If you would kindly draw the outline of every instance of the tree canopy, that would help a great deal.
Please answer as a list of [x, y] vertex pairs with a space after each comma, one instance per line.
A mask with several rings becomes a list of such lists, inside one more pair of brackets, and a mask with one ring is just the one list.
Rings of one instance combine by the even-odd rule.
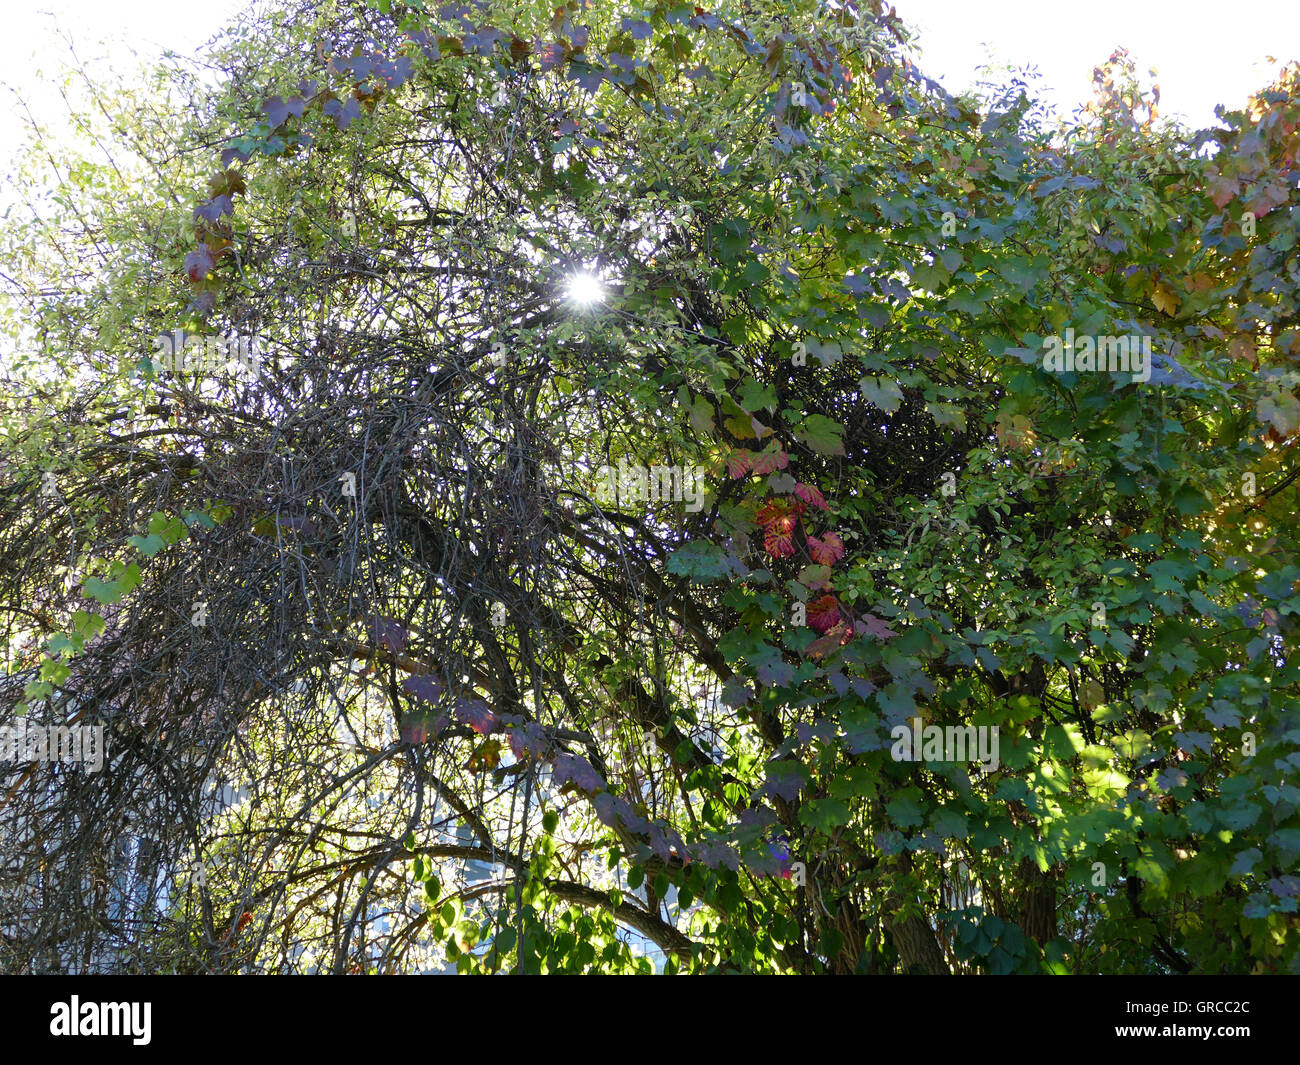
[[[893, 9], [817, 0], [726, 0], [714, 5], [303, 0], [233, 26], [193, 68], [165, 64], [146, 87], [96, 84], [79, 120], [96, 153], [72, 151], [40, 128], [12, 180], [26, 206], [1, 229], [7, 362], [0, 420], [0, 616], [6, 639], [0, 721], [105, 726], [108, 756], [101, 773], [55, 763], [11, 765], [0, 800], [5, 970], [88, 965], [110, 947], [121, 966], [148, 972], [467, 972], [1300, 973], [1300, 723], [1293, 647], [1300, 594], [1294, 509], [1300, 344], [1299, 69], [1200, 133], [1168, 124], [1122, 50], [1097, 70], [1095, 103], [1068, 121], [1049, 121], [1020, 78], [982, 96], [952, 96], [922, 71]], [[108, 906], [113, 849], [128, 831], [150, 840], [135, 862], [147, 898], [122, 913]], [[992, 758], [900, 754], [899, 735], [937, 729], [994, 743]], [[1139, 373], [1105, 368], [1121, 341]]]

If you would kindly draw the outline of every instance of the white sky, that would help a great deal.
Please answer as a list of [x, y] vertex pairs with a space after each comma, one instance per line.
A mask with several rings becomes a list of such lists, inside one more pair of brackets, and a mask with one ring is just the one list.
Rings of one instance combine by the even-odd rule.
[[[1091, 98], [1092, 71], [1119, 45], [1127, 48], [1145, 85], [1151, 79], [1161, 87], [1160, 115], [1178, 115], [1195, 128], [1213, 124], [1215, 103], [1229, 104], [1229, 110], [1243, 107], [1249, 94], [1270, 82], [1281, 64], [1300, 59], [1300, 3], [1292, 0], [1074, 0], [893, 0], [903, 20], [918, 29], [923, 71], [956, 93], [977, 81], [976, 67], [992, 58], [997, 64], [1037, 65], [1046, 97], [1064, 114]], [[1155, 67], [1157, 77], [1147, 80], [1147, 70]]]
[[[1249, 91], [1261, 87], [1281, 62], [1300, 58], [1300, 3], [1290, 0], [1095, 0], [1085, 3], [1044, 0], [894, 0], [903, 18], [920, 29], [924, 70], [955, 92], [974, 83], [977, 67], [987, 60], [1038, 65], [1049, 100], [1066, 113], [1090, 97], [1091, 71], [1120, 43], [1130, 50], [1141, 74], [1155, 66], [1162, 91], [1161, 114], [1180, 113], [1196, 126], [1212, 123], [1215, 102], [1243, 105]], [[244, 0], [36, 0], [32, 7], [20, 2], [5, 13], [5, 32], [0, 37], [0, 80], [22, 89], [41, 117], [57, 117], [62, 104], [48, 78], [68, 49], [53, 32], [56, 24], [71, 33], [83, 59], [107, 57], [112, 63], [131, 66], [130, 47], [145, 55], [167, 48], [191, 54], [229, 15], [246, 5]], [[20, 133], [8, 92], [0, 110], [0, 151], [13, 148]]]

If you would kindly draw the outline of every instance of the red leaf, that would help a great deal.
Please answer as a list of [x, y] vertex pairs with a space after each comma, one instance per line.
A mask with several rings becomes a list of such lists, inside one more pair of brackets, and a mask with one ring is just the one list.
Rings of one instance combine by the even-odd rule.
[[784, 499], [773, 499], [758, 511], [755, 519], [758, 524], [766, 529], [779, 523], [790, 522], [789, 531], [793, 532], [793, 527], [797, 525], [799, 516], [804, 512], [803, 504]]
[[845, 644], [851, 639], [852, 634], [844, 624], [838, 624], [828, 632], [816, 640], [805, 649], [804, 653], [806, 657], [821, 658], [828, 654], [836, 648]]
[[753, 456], [752, 461], [752, 469], [755, 474], [765, 475], [787, 467], [789, 462], [787, 453], [779, 449], [774, 452], [766, 451]]
[[827, 532], [821, 540], [811, 536], [806, 537], [812, 559], [818, 564], [828, 566], [834, 565], [845, 553], [845, 547], [838, 535], [832, 532]]
[[205, 279], [215, 268], [215, 261], [207, 244], [200, 243], [196, 250], [187, 254], [184, 261], [184, 269], [186, 273], [193, 282], [197, 283]]
[[768, 529], [765, 536], [764, 548], [768, 555], [774, 558], [787, 557], [794, 554], [793, 533], [795, 518], [785, 518]]
[[844, 618], [841, 607], [836, 598], [832, 595], [826, 594], [808, 604], [807, 617], [808, 624], [817, 631], [824, 634], [843, 623]]
[[795, 487], [795, 493], [803, 501], [811, 506], [825, 510], [829, 509], [820, 490], [813, 486], [798, 483]]
[[748, 450], [738, 449], [727, 456], [726, 462], [731, 478], [738, 479], [744, 477], [751, 468], [754, 457]]
[[897, 635], [884, 621], [869, 613], [863, 616], [856, 624], [857, 631], [871, 635], [877, 639], [886, 640], [893, 638]]

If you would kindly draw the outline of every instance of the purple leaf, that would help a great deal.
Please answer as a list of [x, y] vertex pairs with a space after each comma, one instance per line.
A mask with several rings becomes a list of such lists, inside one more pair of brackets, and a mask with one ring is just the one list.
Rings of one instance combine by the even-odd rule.
[[734, 848], [720, 840], [707, 840], [696, 844], [694, 849], [696, 858], [703, 864], [711, 868], [718, 869], [725, 867], [738, 872], [740, 865], [740, 859]]
[[648, 39], [652, 34], [652, 26], [646, 21], [624, 17], [621, 21], [621, 30], [627, 33], [634, 39], [638, 41]]
[[279, 516], [276, 520], [279, 527], [300, 533], [307, 537], [315, 536], [316, 530], [314, 522], [309, 518], [302, 516]]
[[224, 194], [214, 198], [210, 201], [195, 208], [194, 213], [195, 222], [201, 219], [214, 223], [223, 215], [233, 215], [233, 206], [230, 196]]
[[505, 35], [494, 27], [482, 26], [477, 32], [464, 34], [463, 44], [466, 51], [485, 55], [491, 54], [496, 44], [505, 39]]
[[477, 732], [482, 735], [488, 735], [500, 726], [496, 716], [482, 701], [474, 699], [458, 699], [454, 706], [454, 713], [457, 719], [473, 728]]
[[1187, 776], [1182, 770], [1171, 768], [1160, 772], [1157, 777], [1157, 784], [1165, 792], [1171, 791], [1186, 784], [1188, 780]]
[[206, 315], [214, 309], [216, 304], [216, 294], [210, 290], [203, 290], [187, 305], [187, 311], [201, 316]]
[[205, 279], [215, 268], [215, 262], [209, 247], [206, 243], [200, 243], [197, 249], [186, 255], [183, 268], [192, 281], [199, 282]]
[[559, 66], [564, 57], [563, 47], [558, 42], [543, 42], [539, 40], [536, 44], [535, 51], [539, 58], [541, 72], [547, 72]]
[[444, 686], [435, 675], [431, 675], [413, 676], [405, 678], [402, 683], [402, 688], [407, 692], [413, 694], [429, 703], [436, 703], [444, 692]]
[[651, 848], [661, 861], [670, 862], [673, 856], [672, 849], [675, 845], [678, 856], [684, 858], [686, 854], [685, 845], [678, 834], [670, 826], [662, 826], [657, 823], [652, 823], [647, 832]]
[[367, 627], [368, 634], [371, 641], [385, 646], [390, 652], [399, 653], [404, 649], [407, 630], [395, 620], [384, 616], [377, 616], [370, 618]]
[[345, 129], [355, 120], [361, 116], [360, 102], [354, 97], [349, 97], [346, 101], [332, 100], [326, 102], [323, 108], [323, 113], [328, 117], [334, 117], [337, 129]]
[[369, 78], [376, 65], [375, 58], [361, 55], [353, 57], [344, 63], [344, 68], [350, 71], [354, 82], [360, 83]]
[[591, 793], [598, 791], [605, 787], [605, 782], [585, 758], [577, 755], [564, 754], [557, 757], [554, 763], [553, 779], [557, 785], [571, 784], [576, 789]]
[[732, 676], [722, 687], [721, 698], [724, 704], [733, 708], [746, 704], [753, 696], [753, 688], [741, 678]]
[[604, 71], [574, 62], [570, 66], [571, 79], [575, 81], [585, 90], [590, 93], [595, 93], [607, 76]]
[[883, 620], [868, 613], [856, 622], [856, 631], [860, 634], [870, 635], [876, 639], [887, 640], [898, 636]]
[[592, 803], [598, 817], [608, 827], [617, 828], [621, 825], [630, 831], [640, 833], [648, 832], [651, 827], [650, 822], [636, 812], [627, 800], [621, 796], [613, 795], [605, 790], [593, 797]]
[[758, 793], [790, 801], [796, 799], [807, 781], [806, 771], [800, 763], [789, 761], [770, 762], [766, 768], [766, 778]]
[[537, 722], [530, 721], [509, 731], [509, 743], [516, 758], [521, 760], [530, 755], [535, 758], [545, 758], [550, 752], [550, 743], [542, 726]]
[[230, 147], [223, 150], [220, 156], [221, 165], [223, 169], [228, 169], [233, 161], [246, 162], [251, 156], [251, 151], [239, 148]]
[[275, 129], [282, 125], [290, 116], [301, 117], [305, 108], [305, 101], [300, 97], [295, 96], [285, 100], [278, 96], [274, 96], [262, 102], [262, 110], [267, 116], [271, 128]]

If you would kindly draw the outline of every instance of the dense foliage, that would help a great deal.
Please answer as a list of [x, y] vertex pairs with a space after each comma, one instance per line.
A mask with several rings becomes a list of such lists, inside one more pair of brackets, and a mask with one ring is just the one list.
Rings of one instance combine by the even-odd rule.
[[[799, 0], [670, 5], [313, 3], [237, 26], [204, 57], [218, 84], [165, 69], [148, 91], [100, 87], [84, 131], [114, 150], [80, 157], [40, 138], [14, 187], [62, 186], [4, 230], [5, 321], [13, 346], [0, 430], [0, 612], [7, 640], [5, 720], [103, 722], [111, 761], [99, 775], [66, 765], [19, 765], [3, 790], [6, 969], [88, 966], [103, 949], [144, 971], [408, 971], [451, 961], [462, 971], [1029, 972], [1300, 972], [1300, 820], [1295, 493], [1300, 284], [1297, 72], [1195, 136], [1163, 122], [1122, 52], [1097, 72], [1096, 104], [1070, 124], [1049, 125], [1018, 81], [984, 99], [952, 97], [918, 70], [894, 12]], [[1055, 337], [1146, 337], [1151, 373], [1054, 372], [1043, 363]], [[893, 729], [916, 720], [996, 735], [997, 763], [898, 759]], [[115, 918], [105, 902], [112, 848], [128, 825], [148, 826], [147, 903]], [[661, 493], [603, 491], [619, 466], [682, 473]], [[212, 337], [255, 337], [261, 361], [225, 362]], [[574, 301], [573, 276], [599, 275], [602, 299]], [[176, 329], [197, 363], [166, 363]], [[700, 469], [702, 507], [679, 490]], [[233, 806], [213, 798], [225, 784], [247, 789]]]

